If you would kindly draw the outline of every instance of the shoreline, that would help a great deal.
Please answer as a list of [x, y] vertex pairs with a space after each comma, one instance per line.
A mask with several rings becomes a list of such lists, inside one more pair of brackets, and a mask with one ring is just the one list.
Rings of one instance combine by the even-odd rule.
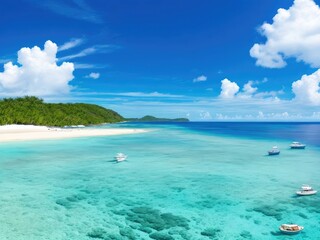
[[133, 134], [144, 133], [148, 130], [136, 129], [87, 129], [82, 127], [80, 128], [68, 128], [48, 127], [44, 126], [24, 125], [2, 125], [0, 128], [0, 143], [9, 142], [21, 141], [44, 140], [64, 139], [69, 138], [89, 137], [100, 136], [124, 135], [129, 134]]

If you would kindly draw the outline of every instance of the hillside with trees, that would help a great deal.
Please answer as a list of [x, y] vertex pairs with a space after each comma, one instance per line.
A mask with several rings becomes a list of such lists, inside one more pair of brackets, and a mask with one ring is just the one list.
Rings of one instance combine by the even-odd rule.
[[124, 120], [124, 118], [116, 112], [112, 110], [104, 108], [100, 106], [92, 104], [76, 103], [72, 104], [68, 103], [64, 104], [60, 103], [44, 103], [42, 99], [31, 96], [25, 96], [27, 97], [11, 98], [6, 98], [0, 101], [0, 125], [11, 124], [29, 124], [36, 125], [55, 126], [84, 125], [119, 122]]
[[147, 115], [141, 118], [130, 118], [126, 119], [127, 121], [136, 122], [189, 122], [189, 119], [185, 118], [177, 118], [173, 119], [165, 118], [158, 118], [153, 116]]

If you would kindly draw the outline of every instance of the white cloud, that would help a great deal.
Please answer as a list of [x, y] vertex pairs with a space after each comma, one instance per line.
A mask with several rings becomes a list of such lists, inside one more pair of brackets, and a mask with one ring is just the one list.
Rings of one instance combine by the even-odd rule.
[[100, 77], [100, 73], [95, 72], [91, 72], [89, 75], [85, 76], [87, 78], [98, 79]]
[[219, 120], [223, 120], [229, 118], [227, 116], [220, 113], [217, 113], [215, 117], [215, 118]]
[[320, 112], [313, 112], [312, 117], [313, 118], [320, 119]]
[[[152, 93], [141, 94], [141, 96], [145, 95], [148, 98], [142, 97], [133, 97], [129, 92], [129, 96], [125, 93], [116, 94], [112, 93], [97, 93], [93, 92], [89, 94], [86, 92], [71, 92], [69, 96], [50, 97], [51, 102], [56, 101], [97, 103], [103, 106], [113, 109], [127, 117], [135, 117], [147, 113], [151, 115], [158, 115], [166, 109], [164, 117], [174, 118], [183, 116], [190, 112], [189, 120], [198, 121], [202, 120], [200, 113], [205, 117], [205, 112], [210, 112], [213, 120], [228, 121], [293, 121], [320, 121], [320, 112], [318, 106], [307, 106], [297, 101], [285, 100], [277, 100], [273, 98], [257, 98], [251, 99], [239, 97], [227, 102], [225, 99], [217, 98], [183, 96], [178, 98], [173, 98], [152, 97]], [[260, 110], [263, 114], [264, 118], [258, 118]]]
[[70, 41], [65, 43], [61, 46], [59, 46], [58, 51], [62, 51], [71, 49], [72, 48], [76, 47], [80, 45], [84, 42], [84, 40], [79, 38], [74, 38], [76, 39], [71, 39]]
[[64, 94], [69, 92], [71, 87], [69, 83], [73, 78], [74, 65], [72, 63], [64, 62], [59, 66], [57, 64], [57, 60], [56, 56], [58, 48], [56, 44], [51, 41], [47, 41], [44, 46], [43, 50], [36, 46], [32, 48], [23, 48], [18, 51], [18, 63], [21, 65], [15, 65], [11, 62], [6, 63], [4, 66], [4, 71], [0, 73], [0, 94], [25, 95], [35, 95], [39, 96]]
[[75, 70], [76, 69], [88, 69], [97, 68], [94, 64], [80, 63], [74, 63]]
[[282, 120], [291, 118], [289, 117], [298, 118], [298, 115], [294, 115], [290, 116], [290, 115], [287, 111], [285, 112], [280, 112], [276, 113], [272, 112], [268, 113], [265, 114], [264, 112], [260, 111], [259, 111], [257, 116], [256, 117], [256, 118], [261, 120], [262, 119], [267, 120], [276, 119], [280, 119]]
[[261, 111], [259, 111], [258, 114], [257, 118], [260, 119], [261, 119], [265, 118], [265, 116], [263, 112]]
[[264, 83], [266, 81], [249, 81], [245, 84], [244, 85], [241, 90], [239, 86], [236, 82], [232, 82], [228, 79], [224, 79], [223, 81], [222, 79], [221, 92], [219, 96], [219, 97], [223, 99], [252, 99], [250, 98], [258, 99], [262, 99], [271, 98], [274, 100], [279, 100], [277, 96], [284, 93], [283, 90], [276, 91], [272, 91], [258, 92], [258, 88], [257, 87], [253, 87], [253, 85], [258, 84]]
[[113, 50], [118, 48], [117, 46], [109, 45], [97, 45], [95, 46], [94, 46], [84, 49], [77, 53], [69, 55], [59, 58], [59, 61], [63, 61], [72, 59], [77, 58], [83, 57], [97, 53], [104, 53], [108, 52], [113, 51]]
[[258, 88], [256, 87], [251, 86], [255, 83], [253, 81], [249, 81], [244, 85], [242, 90], [244, 95], [251, 96], [255, 93], [257, 92]]
[[222, 85], [221, 84], [221, 89], [220, 98], [226, 99], [230, 99], [234, 98], [237, 93], [238, 93], [240, 88], [239, 87], [236, 82], [231, 82], [230, 80], [226, 79], [225, 79], [221, 81]]
[[184, 98], [187, 96], [170, 94], [155, 92], [148, 93], [142, 92], [122, 92], [118, 93], [114, 92], [73, 92], [74, 95], [87, 96], [119, 96], [128, 97], [147, 98]]
[[283, 118], [289, 118], [289, 116], [288, 112], [283, 112], [282, 115]]
[[200, 119], [203, 120], [211, 120], [212, 119], [211, 114], [207, 111], [201, 111], [200, 114]]
[[108, 65], [92, 64], [84, 63], [80, 63], [74, 62], [74, 65], [75, 69], [97, 69], [106, 68], [107, 66]]
[[283, 90], [279, 90], [277, 91], [271, 91], [259, 92], [255, 94], [254, 95], [255, 98], [263, 98], [261, 99], [267, 98], [271, 98], [275, 100], [279, 100], [278, 97], [278, 95], [284, 94], [284, 91]]
[[75, 54], [70, 55], [62, 57], [58, 60], [63, 61], [72, 59], [82, 57], [93, 54], [94, 53], [98, 50], [97, 49], [93, 47], [89, 47], [91, 48], [87, 48]]
[[156, 92], [147, 93], [139, 92], [126, 92], [124, 93], [113, 93], [113, 95], [117, 95], [133, 97], [156, 97], [173, 98], [177, 98], [184, 97], [181, 95], [168, 94]]
[[74, 0], [70, 2], [73, 4], [67, 3], [70, 1], [60, 0], [47, 0], [43, 1], [33, 0], [27, 0], [29, 1], [42, 7], [43, 7], [63, 16], [76, 19], [90, 22], [99, 24], [103, 23], [103, 19], [102, 18], [98, 13], [98, 12], [93, 9], [87, 4], [85, 0]]
[[303, 103], [314, 105], [320, 105], [320, 85], [319, 87], [320, 81], [320, 69], [310, 75], [303, 75], [301, 79], [292, 83], [292, 91], [294, 92], [295, 96], [295, 100], [299, 101]]
[[198, 77], [193, 79], [193, 82], [198, 82], [207, 81], [207, 76], [203, 75], [199, 76]]
[[293, 5], [288, 10], [280, 8], [277, 13], [273, 18], [273, 24], [265, 23], [260, 27], [261, 34], [265, 36], [267, 40], [265, 44], [254, 44], [250, 51], [251, 56], [257, 59], [256, 64], [260, 66], [271, 68], [280, 68], [286, 65], [285, 59], [292, 57], [311, 65], [313, 67], [320, 67], [320, 7], [312, 0], [295, 0]]

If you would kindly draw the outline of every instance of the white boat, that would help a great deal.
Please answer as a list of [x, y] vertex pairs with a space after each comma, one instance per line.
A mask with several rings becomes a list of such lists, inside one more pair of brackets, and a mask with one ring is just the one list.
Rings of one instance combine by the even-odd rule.
[[115, 155], [115, 159], [117, 162], [121, 162], [127, 159], [127, 155], [126, 155], [122, 153], [117, 153], [116, 157]]
[[275, 146], [270, 150], [269, 149], [268, 154], [271, 155], [279, 155], [280, 153], [280, 151], [278, 147], [276, 146]]
[[296, 234], [302, 231], [305, 228], [302, 226], [300, 226], [296, 224], [282, 224], [279, 228], [281, 232], [282, 232], [286, 234]]
[[291, 146], [290, 144], [291, 149], [305, 149], [306, 145], [299, 142], [292, 142]]
[[300, 196], [304, 196], [313, 195], [317, 193], [318, 192], [311, 187], [311, 186], [304, 184], [299, 191], [296, 192], [296, 194]]

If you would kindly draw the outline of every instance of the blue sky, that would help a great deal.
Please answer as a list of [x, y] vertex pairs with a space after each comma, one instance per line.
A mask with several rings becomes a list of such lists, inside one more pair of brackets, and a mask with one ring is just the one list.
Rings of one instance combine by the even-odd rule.
[[252, 0], [210, 0], [196, 1], [164, 0], [160, 1], [150, 0], [89, 0], [19, 0], [3, 2], [0, 11], [0, 19], [2, 23], [0, 43], [0, 97], [28, 95], [37, 95], [51, 102], [82, 102], [95, 103], [115, 110], [126, 117], [140, 117], [147, 114], [163, 117], [187, 117], [192, 120], [233, 121], [273, 121], [278, 120], [291, 121], [320, 121], [320, 95], [319, 91], [320, 75], [320, 16], [319, 1], [307, 0], [260, 1]]

